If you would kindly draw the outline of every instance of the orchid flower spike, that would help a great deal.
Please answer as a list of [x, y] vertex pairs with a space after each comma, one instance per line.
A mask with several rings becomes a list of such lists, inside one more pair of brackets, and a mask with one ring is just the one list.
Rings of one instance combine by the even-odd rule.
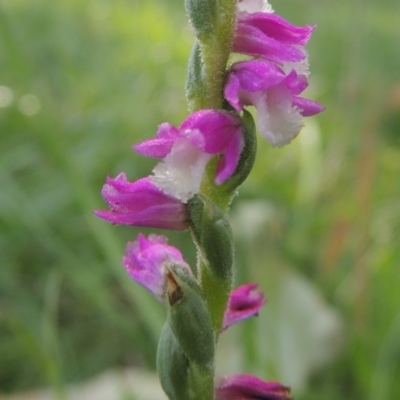
[[166, 194], [174, 197], [184, 203], [199, 192], [205, 169], [209, 161], [218, 154], [222, 156], [218, 163], [215, 183], [219, 185], [223, 183], [233, 175], [238, 164], [240, 156], [244, 146], [244, 140], [240, 117], [227, 112], [218, 110], [202, 110], [193, 114], [178, 128], [166, 123], [160, 126], [156, 138], [146, 141], [134, 146], [134, 150], [145, 156], [164, 159], [153, 169], [154, 174], [151, 178], [152, 182]]
[[148, 178], [144, 178], [132, 183], [128, 181], [125, 173], [121, 173], [115, 178], [107, 178], [107, 181], [102, 190], [102, 195], [112, 210], [105, 210], [95, 211], [95, 215], [102, 219], [115, 224], [166, 229], [180, 231], [188, 229], [189, 225], [187, 210], [186, 205], [175, 198], [166, 194], [161, 190]]

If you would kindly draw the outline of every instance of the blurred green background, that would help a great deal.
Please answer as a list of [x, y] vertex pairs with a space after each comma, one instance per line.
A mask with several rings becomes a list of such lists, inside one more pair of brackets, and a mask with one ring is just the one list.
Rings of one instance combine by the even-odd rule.
[[[107, 175], [114, 176], [124, 170], [131, 181], [149, 174], [155, 163], [132, 153], [130, 146], [154, 135], [159, 124], [166, 121], [179, 125], [187, 115], [184, 97], [186, 65], [193, 38], [180, 0], [0, 0], [0, 394], [51, 385], [61, 396], [66, 384], [81, 381], [109, 368], [132, 366], [154, 369], [156, 344], [164, 318], [164, 308], [128, 278], [120, 263], [126, 241], [136, 239], [139, 229], [111, 226], [93, 217], [93, 209], [106, 208], [99, 193]], [[220, 373], [246, 371], [293, 386], [297, 400], [398, 400], [400, 392], [400, 51], [400, 2], [393, 0], [319, 0], [275, 0], [275, 11], [297, 25], [318, 24], [309, 48], [312, 76], [308, 96], [326, 105], [326, 112], [308, 122], [299, 138], [286, 148], [274, 149], [260, 139], [256, 167], [233, 203], [232, 219], [237, 238], [237, 283], [258, 281], [270, 301], [259, 318], [233, 328], [221, 339]], [[189, 262], [196, 262], [189, 234], [168, 234], [171, 243], [182, 248]]]

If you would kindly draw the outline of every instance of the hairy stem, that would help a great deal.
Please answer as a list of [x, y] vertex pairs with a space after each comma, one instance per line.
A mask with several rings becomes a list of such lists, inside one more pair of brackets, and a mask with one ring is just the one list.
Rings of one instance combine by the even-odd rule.
[[205, 90], [200, 93], [195, 102], [189, 106], [191, 113], [200, 109], [222, 109], [223, 87], [225, 79], [225, 72], [231, 49], [235, 26], [236, 6], [237, 0], [223, 0], [219, 1], [215, 24], [216, 28], [213, 33], [199, 39], [203, 65], [203, 82]]

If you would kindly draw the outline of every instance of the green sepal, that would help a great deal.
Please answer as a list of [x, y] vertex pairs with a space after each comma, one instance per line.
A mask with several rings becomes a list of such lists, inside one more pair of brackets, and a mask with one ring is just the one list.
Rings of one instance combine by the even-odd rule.
[[248, 111], [244, 110], [242, 120], [245, 145], [240, 157], [238, 165], [232, 177], [228, 179], [225, 183], [219, 186], [219, 190], [229, 194], [234, 193], [239, 186], [247, 179], [254, 165], [257, 149], [257, 140], [255, 123], [252, 115]]
[[192, 231], [197, 244], [200, 248], [202, 257], [205, 258], [205, 263], [215, 277], [225, 280], [231, 281], [234, 256], [234, 246], [232, 230], [227, 218], [223, 212], [214, 203], [204, 196], [196, 195], [188, 203], [188, 207], [190, 216]]
[[214, 356], [214, 336], [211, 319], [207, 305], [203, 297], [201, 289], [194, 278], [179, 269], [174, 270], [170, 269], [167, 273], [168, 312], [167, 321], [178, 342], [190, 363], [196, 363], [203, 366], [208, 366], [213, 364]]
[[195, 36], [201, 40], [207, 36], [216, 33], [216, 28], [215, 24], [216, 22], [216, 8], [217, 10], [216, 0], [185, 0], [185, 7], [194, 30]]
[[165, 392], [168, 396], [170, 400], [185, 400], [189, 399], [188, 391], [189, 381], [189, 361], [178, 342], [167, 321], [163, 328], [157, 350], [157, 369], [162, 387]]

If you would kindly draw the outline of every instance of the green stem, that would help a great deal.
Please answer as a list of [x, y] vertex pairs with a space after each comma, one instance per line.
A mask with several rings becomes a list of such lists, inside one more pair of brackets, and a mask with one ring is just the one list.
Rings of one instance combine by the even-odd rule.
[[206, 172], [202, 183], [200, 192], [206, 196], [226, 214], [228, 213], [230, 204], [233, 196], [232, 194], [225, 191], [215, 184], [215, 180], [217, 165], [219, 161], [219, 157], [216, 157], [212, 160], [211, 160], [206, 169]]
[[[237, 0], [215, 0], [218, 5], [215, 16], [215, 30], [197, 39], [189, 68], [189, 76], [187, 89], [189, 108], [191, 112], [203, 109], [223, 109], [223, 89], [225, 81], [226, 69], [231, 51], [235, 27]], [[232, 272], [222, 276], [217, 276], [214, 272], [218, 266], [209, 266], [199, 247], [198, 251], [199, 273], [203, 292], [210, 314], [216, 342], [223, 326], [224, 315], [228, 304], [232, 281]], [[196, 365], [192, 364], [190, 369], [191, 381], [190, 386], [196, 400], [214, 400], [214, 377], [213, 368], [205, 370], [197, 370]], [[207, 176], [203, 184], [201, 192], [222, 208], [223, 212], [227, 212], [231, 198], [230, 194], [219, 191], [215, 186], [214, 181], [216, 172], [214, 163], [212, 163], [207, 170]], [[229, 268], [233, 271], [233, 262]]]
[[[223, 88], [225, 81], [226, 68], [231, 51], [235, 27], [237, 0], [220, 0], [218, 6], [216, 17], [216, 30], [213, 35], [209, 35], [200, 41], [200, 46], [203, 65], [203, 83], [205, 90], [201, 91], [194, 107], [200, 109], [222, 109], [223, 99]], [[231, 289], [231, 279], [223, 279], [216, 277], [205, 263], [200, 261], [199, 264], [201, 282], [205, 297], [209, 307], [214, 331], [217, 339], [222, 327]], [[231, 195], [220, 191], [219, 192], [214, 183], [216, 170], [213, 162], [207, 170], [206, 178], [203, 184], [201, 192], [223, 209], [224, 213], [228, 211]]]
[[203, 75], [205, 90], [201, 93], [192, 106], [191, 113], [200, 109], [222, 109], [223, 87], [225, 80], [225, 71], [231, 50], [235, 26], [237, 0], [223, 0], [219, 2], [217, 14], [216, 31], [209, 35], [200, 39], [200, 43], [203, 65]]
[[209, 267], [202, 262], [200, 266], [201, 276], [201, 281], [203, 292], [207, 302], [216, 339], [217, 340], [223, 325], [223, 321], [228, 302], [231, 289], [231, 280], [227, 279], [222, 279], [214, 277], [212, 274]]

